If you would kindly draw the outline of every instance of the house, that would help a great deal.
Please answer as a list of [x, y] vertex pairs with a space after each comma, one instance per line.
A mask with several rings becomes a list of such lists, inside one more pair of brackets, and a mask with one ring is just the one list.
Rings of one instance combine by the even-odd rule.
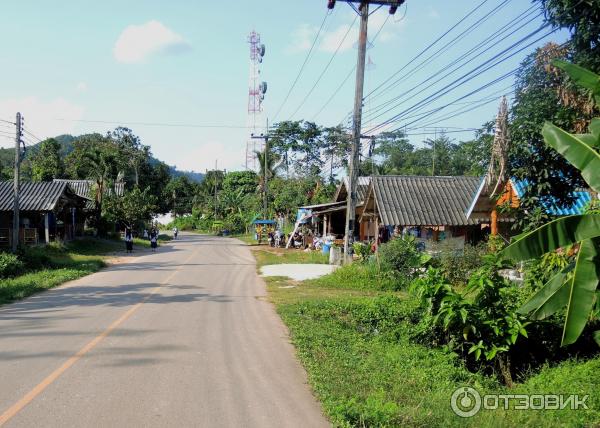
[[[97, 183], [93, 180], [84, 180], [62, 179], [54, 179], [53, 182], [60, 183], [68, 183], [75, 193], [79, 196], [87, 199], [86, 210], [91, 211], [95, 209], [95, 202], [94, 189]], [[105, 190], [105, 195], [109, 195], [114, 192], [117, 196], [123, 196], [125, 188], [125, 182], [121, 181], [116, 181], [113, 187], [107, 187]]]
[[[466, 212], [466, 218], [478, 220], [489, 223], [491, 235], [510, 235], [510, 223], [514, 220], [510, 213], [503, 209], [507, 206], [518, 208], [520, 198], [524, 195], [527, 185], [525, 181], [512, 178], [500, 182], [499, 186], [500, 191], [490, 191], [490, 186], [486, 186], [486, 179], [481, 181]], [[572, 191], [573, 203], [566, 206], [560, 205], [553, 197], [541, 201], [541, 205], [549, 215], [558, 216], [581, 214], [594, 197], [590, 192], [583, 190]]]
[[361, 240], [373, 238], [380, 228], [388, 235], [398, 228], [404, 234], [408, 233], [425, 242], [446, 240], [461, 248], [467, 242], [478, 242], [485, 233], [482, 229], [480, 219], [468, 219], [465, 214], [480, 183], [480, 177], [456, 176], [373, 176], [364, 203], [362, 213], [359, 218]]
[[[87, 201], [84, 197], [78, 196], [67, 182], [22, 182], [20, 188], [19, 214], [20, 226], [19, 241], [24, 244], [36, 244], [42, 242], [48, 243], [54, 240], [69, 240], [83, 233], [83, 223], [84, 219], [83, 210]], [[0, 185], [0, 245], [5, 246], [11, 245], [12, 241], [14, 194], [12, 181], [2, 181]]]

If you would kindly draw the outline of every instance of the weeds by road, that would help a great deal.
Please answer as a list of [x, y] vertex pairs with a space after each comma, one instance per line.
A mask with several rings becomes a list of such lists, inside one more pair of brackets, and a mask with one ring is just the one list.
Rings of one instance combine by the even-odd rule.
[[[469, 371], [455, 353], [421, 340], [423, 326], [417, 300], [405, 292], [382, 291], [362, 265], [355, 264], [318, 279], [302, 282], [291, 281], [285, 278], [266, 278], [269, 295], [289, 330], [300, 360], [307, 370], [310, 383], [334, 426], [500, 426], [592, 426], [600, 420], [600, 398], [593, 395], [600, 389], [600, 379], [593, 374], [600, 369], [600, 357], [582, 361], [571, 360], [545, 367], [523, 379], [510, 390], [489, 374]], [[453, 392], [461, 386], [471, 386], [483, 394], [520, 394], [589, 393], [588, 410], [484, 410], [470, 418], [460, 418], [451, 410], [450, 401]]]

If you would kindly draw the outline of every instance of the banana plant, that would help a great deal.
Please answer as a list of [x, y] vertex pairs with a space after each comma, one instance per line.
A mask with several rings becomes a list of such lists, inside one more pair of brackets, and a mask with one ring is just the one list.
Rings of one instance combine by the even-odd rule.
[[[575, 260], [564, 268], [549, 280], [519, 311], [524, 314], [530, 314], [533, 319], [543, 319], [566, 307], [561, 345], [565, 346], [573, 343], [578, 339], [591, 316], [595, 301], [600, 293], [600, 214], [589, 213], [558, 218], [533, 231], [517, 236], [513, 242], [500, 253], [515, 261], [528, 260], [563, 247], [575, 244], [578, 249]], [[600, 193], [600, 117], [591, 121], [588, 134], [571, 134], [547, 122], [542, 129], [542, 134], [546, 143], [560, 153], [567, 161], [580, 170], [582, 176], [593, 192]], [[576, 65], [561, 61], [554, 61], [554, 65], [566, 71], [575, 83], [591, 91], [597, 105], [600, 105], [600, 76]], [[593, 334], [596, 341], [600, 346], [600, 330]]]

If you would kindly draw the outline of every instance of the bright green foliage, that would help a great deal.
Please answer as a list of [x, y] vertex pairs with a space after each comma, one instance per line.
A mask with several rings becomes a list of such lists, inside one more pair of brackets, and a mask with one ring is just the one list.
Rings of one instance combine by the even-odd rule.
[[396, 281], [398, 289], [408, 286], [412, 280], [418, 276], [418, 269], [431, 258], [417, 250], [417, 242], [415, 238], [411, 236], [405, 236], [394, 239], [382, 245], [378, 249], [381, 267], [383, 273]]
[[[552, 314], [566, 306], [565, 322], [563, 332], [562, 345], [573, 344], [581, 334], [592, 312], [597, 289], [600, 283], [600, 215], [587, 213], [582, 215], [565, 217], [549, 223], [529, 233], [520, 236], [503, 251], [503, 255], [516, 260], [527, 260], [568, 245], [579, 244], [579, 249], [574, 265], [570, 265], [557, 274], [521, 309], [525, 312], [533, 311], [533, 317], [539, 319]], [[600, 165], [600, 156], [588, 142], [598, 141], [598, 121], [593, 121], [588, 135], [582, 138], [568, 133], [550, 124], [546, 124], [543, 132], [547, 144], [563, 155], [571, 164], [580, 169], [583, 177], [591, 188], [596, 192], [600, 191], [599, 171]], [[600, 77], [578, 67], [555, 61], [555, 65], [564, 69], [572, 76], [573, 80], [594, 91], [594, 96], [600, 96]]]
[[64, 173], [64, 167], [60, 153], [61, 147], [57, 140], [50, 138], [42, 142], [31, 159], [31, 177], [32, 181], [51, 181], [56, 178], [61, 178]]
[[18, 274], [23, 270], [24, 266], [23, 262], [15, 255], [10, 253], [0, 252], [0, 278], [5, 278], [14, 276]]
[[354, 254], [356, 254], [361, 262], [367, 262], [371, 254], [372, 254], [370, 245], [360, 242], [354, 242], [353, 245]]
[[150, 220], [157, 210], [156, 199], [151, 193], [149, 187], [142, 191], [139, 187], [135, 187], [132, 191], [128, 191], [121, 197], [111, 196], [106, 199], [103, 208], [103, 214], [106, 219], [113, 222], [122, 222], [126, 227], [140, 229], [142, 225]]

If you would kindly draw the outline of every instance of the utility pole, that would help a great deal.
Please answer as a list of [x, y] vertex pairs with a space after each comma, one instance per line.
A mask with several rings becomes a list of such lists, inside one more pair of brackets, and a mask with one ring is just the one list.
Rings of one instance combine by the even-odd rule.
[[264, 188], [263, 195], [263, 202], [264, 218], [267, 219], [268, 215], [268, 169], [269, 147], [269, 123], [267, 118], [267, 130], [266, 135], [261, 134], [260, 136], [251, 135], [252, 139], [264, 139], [263, 170], [263, 184]]
[[[369, 5], [374, 4], [382, 6], [386, 5], [390, 6], [389, 13], [394, 14], [399, 6], [403, 4], [405, 0], [345, 0], [345, 2], [350, 4], [354, 8], [353, 3], [359, 3], [358, 12], [361, 16], [358, 46], [358, 53], [356, 77], [353, 122], [353, 141], [349, 165], [349, 186], [348, 190], [345, 228], [344, 245], [345, 260], [348, 262], [352, 260], [352, 245], [354, 237], [355, 223], [355, 214], [357, 202], [357, 195], [356, 191], [357, 187], [359, 166], [359, 159], [361, 143], [361, 128], [363, 97], [367, 36], [368, 31]], [[337, 0], [328, 0], [328, 8], [333, 9]]]
[[13, 215], [13, 225], [12, 248], [12, 252], [16, 254], [19, 242], [20, 228], [19, 209], [20, 187], [20, 172], [21, 156], [22, 120], [21, 113], [17, 111], [16, 118], [15, 155], [14, 170], [14, 183], [13, 188], [14, 192]]

